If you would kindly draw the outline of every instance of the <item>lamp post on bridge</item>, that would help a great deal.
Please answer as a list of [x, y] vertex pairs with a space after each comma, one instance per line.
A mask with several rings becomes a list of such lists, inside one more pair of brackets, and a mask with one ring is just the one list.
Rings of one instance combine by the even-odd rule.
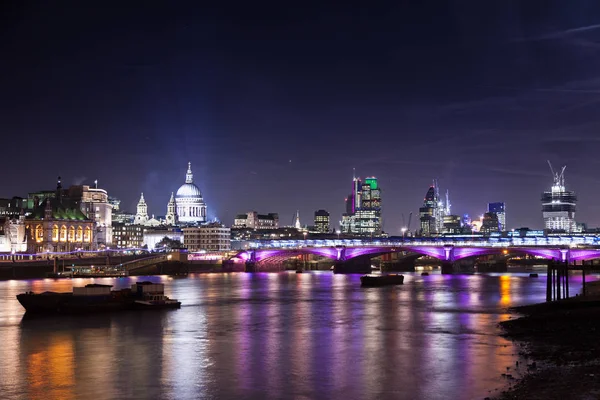
[[408, 228], [404, 227], [402, 228], [401, 229], [402, 234], [402, 238], [403, 242], [405, 240], [405, 236], [407, 229]]

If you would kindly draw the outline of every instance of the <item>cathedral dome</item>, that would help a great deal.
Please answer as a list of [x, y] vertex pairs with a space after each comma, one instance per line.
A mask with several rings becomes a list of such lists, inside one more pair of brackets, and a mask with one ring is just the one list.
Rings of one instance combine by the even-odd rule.
[[206, 204], [204, 203], [200, 189], [193, 183], [193, 176], [191, 168], [191, 163], [188, 163], [188, 169], [186, 175], [185, 183], [177, 190], [175, 197], [176, 215], [179, 222], [183, 224], [194, 224], [201, 223], [206, 221]]
[[176, 195], [177, 198], [200, 198], [201, 200], [202, 196], [200, 190], [195, 184], [191, 183], [185, 183], [177, 190]]

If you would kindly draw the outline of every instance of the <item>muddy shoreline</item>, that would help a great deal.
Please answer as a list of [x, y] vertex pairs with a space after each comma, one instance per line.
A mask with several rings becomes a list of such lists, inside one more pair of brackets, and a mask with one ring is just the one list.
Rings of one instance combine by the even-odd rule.
[[509, 383], [509, 388], [494, 398], [499, 400], [518, 399], [600, 399], [600, 297], [586, 298], [577, 297], [557, 302], [539, 304], [514, 308], [510, 310], [523, 316], [500, 323], [504, 336], [516, 343], [520, 350], [521, 361], [513, 368], [523, 373], [523, 378]]

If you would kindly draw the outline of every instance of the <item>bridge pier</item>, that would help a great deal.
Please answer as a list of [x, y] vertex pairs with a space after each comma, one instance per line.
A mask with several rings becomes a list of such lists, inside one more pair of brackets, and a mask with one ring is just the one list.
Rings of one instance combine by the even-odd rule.
[[442, 261], [441, 266], [441, 273], [444, 274], [452, 274], [454, 271], [454, 263], [450, 261]]
[[256, 262], [252, 261], [246, 261], [245, 264], [244, 272], [251, 273], [252, 273], [257, 271], [256, 266]]

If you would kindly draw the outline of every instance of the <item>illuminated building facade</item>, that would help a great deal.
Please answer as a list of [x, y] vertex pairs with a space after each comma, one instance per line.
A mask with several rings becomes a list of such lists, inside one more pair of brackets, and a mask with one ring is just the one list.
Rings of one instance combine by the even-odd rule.
[[121, 200], [117, 198], [109, 196], [108, 199], [109, 205], [110, 203], [112, 207], [113, 213], [116, 212], [121, 211], [120, 208], [120, 206]]
[[322, 233], [326, 233], [330, 232], [330, 215], [327, 211], [323, 210], [317, 210], [314, 214], [314, 227], [316, 232]]
[[79, 204], [64, 196], [61, 183], [59, 178], [55, 197], [47, 196], [44, 200], [34, 207], [30, 215], [25, 220], [27, 235], [27, 251], [33, 253], [75, 251], [79, 249], [84, 250], [94, 250], [94, 242], [95, 227], [94, 221], [90, 219], [81, 211]]
[[479, 231], [484, 234], [489, 234], [495, 232], [501, 232], [500, 226], [500, 222], [497, 214], [493, 212], [486, 212], [483, 216], [481, 223], [481, 227]]
[[113, 225], [116, 223], [123, 223], [132, 224], [135, 218], [135, 214], [130, 213], [122, 211], [112, 212], [112, 221]]
[[0, 199], [0, 217], [5, 217], [12, 218], [16, 217], [18, 218], [21, 213], [29, 209], [27, 208], [28, 200], [20, 197], [14, 197], [10, 199]]
[[279, 229], [279, 215], [276, 213], [271, 213], [263, 215], [259, 214], [255, 211], [251, 211], [244, 214], [239, 214], [235, 217], [234, 222], [233, 229], [253, 229], [257, 230], [272, 229]]
[[140, 248], [143, 246], [144, 232], [144, 227], [140, 225], [133, 225], [129, 223], [113, 222], [113, 245], [119, 248]]
[[494, 213], [497, 216], [499, 224], [499, 228], [501, 232], [505, 232], [506, 230], [506, 220], [505, 203], [503, 202], [497, 202], [493, 203], [489, 203], [488, 206], [488, 212]]
[[566, 191], [564, 175], [566, 166], [561, 169], [560, 173], [553, 173], [554, 181], [550, 191], [543, 192], [541, 200], [542, 202], [542, 211], [545, 228], [552, 231], [563, 231], [568, 233], [577, 231], [577, 225], [575, 219], [575, 215], [577, 198], [574, 191]]
[[22, 212], [20, 216], [14, 217], [5, 217], [0, 219], [0, 253], [18, 253], [27, 251], [27, 240], [25, 220], [25, 216]]
[[450, 208], [450, 204], [448, 196], [448, 192], [446, 192], [446, 202], [444, 203], [440, 198], [438, 186], [436, 181], [434, 181], [433, 185], [430, 186], [425, 196], [423, 206], [419, 208], [420, 224], [420, 232], [421, 236], [434, 236], [443, 233], [444, 229], [444, 217], [447, 215], [451, 215]]
[[182, 231], [178, 229], [168, 228], [163, 227], [161, 228], [147, 228], [143, 229], [143, 247], [151, 251], [155, 250], [158, 244], [165, 238], [167, 238], [173, 241], [180, 243], [180, 246], [183, 245], [183, 235]]
[[443, 218], [443, 233], [452, 234], [456, 234], [463, 233], [462, 224], [462, 218], [457, 215], [445, 215]]
[[419, 210], [421, 233], [422, 236], [430, 236], [438, 234], [436, 217], [437, 213], [436, 209], [438, 202], [436, 198], [436, 191], [434, 186], [431, 186], [428, 190], [424, 199], [423, 206]]
[[342, 214], [341, 231], [346, 234], [365, 236], [377, 236], [382, 234], [382, 219], [381, 212], [382, 208], [381, 199], [381, 191], [376, 177], [368, 177], [362, 182], [360, 178], [353, 177], [353, 192], [345, 199], [346, 207], [346, 213]]
[[213, 223], [211, 224], [204, 225], [197, 227], [189, 227], [183, 228], [183, 243], [189, 252], [206, 251], [227, 251], [231, 250], [231, 229], [218, 223]]
[[70, 200], [79, 204], [82, 212], [90, 219], [95, 222], [95, 246], [100, 247], [112, 244], [112, 212], [113, 206], [108, 200], [108, 195], [106, 190], [98, 188], [96, 183], [95, 187], [91, 187], [87, 185], [82, 185], [72, 186], [68, 189], [66, 194]]

